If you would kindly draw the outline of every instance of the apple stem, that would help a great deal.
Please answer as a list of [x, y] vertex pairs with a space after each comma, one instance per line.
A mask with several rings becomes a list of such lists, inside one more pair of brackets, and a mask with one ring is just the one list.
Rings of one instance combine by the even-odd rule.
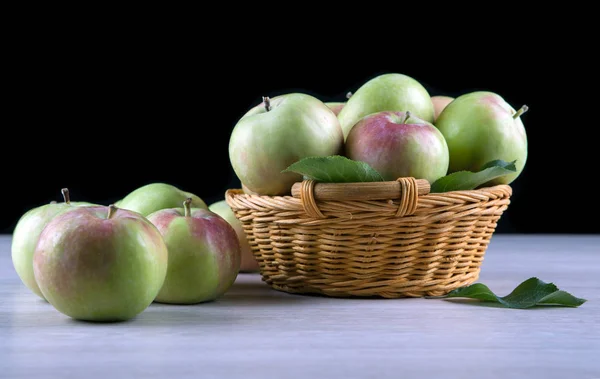
[[348, 93], [347, 91], [346, 98], [349, 99], [352, 97], [353, 94], [350, 90]]
[[404, 118], [402, 122], [402, 124], [406, 124], [408, 120], [411, 116], [411, 115], [410, 111], [406, 111], [405, 114]]
[[513, 116], [513, 119], [515, 119], [519, 117], [524, 114], [524, 113], [528, 111], [528, 109], [529, 109], [527, 105], [523, 105]]
[[108, 206], [107, 219], [110, 219], [116, 212], [118, 208], [113, 204], [111, 204]]
[[184, 208], [184, 216], [187, 217], [191, 217], [191, 208], [192, 198], [187, 198], [184, 202], [183, 204]]
[[271, 109], [270, 98], [268, 97], [263, 96], [262, 98], [265, 106], [266, 111], [269, 112]]
[[70, 204], [70, 197], [68, 188], [62, 188], [61, 191], [64, 201], [66, 204]]

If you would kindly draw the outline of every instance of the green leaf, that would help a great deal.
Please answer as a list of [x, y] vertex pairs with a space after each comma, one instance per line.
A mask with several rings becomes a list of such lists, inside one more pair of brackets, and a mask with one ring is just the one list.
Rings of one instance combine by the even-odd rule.
[[310, 179], [321, 182], [336, 183], [369, 182], [384, 181], [383, 177], [374, 169], [371, 166], [364, 162], [352, 160], [346, 157], [338, 155], [323, 157], [306, 157], [292, 164], [281, 172], [294, 172], [303, 175], [305, 179]]
[[486, 285], [479, 283], [456, 289], [441, 298], [465, 298], [478, 299], [487, 302], [492, 302], [500, 304], [507, 308], [523, 309], [541, 305], [553, 305], [569, 307], [578, 307], [587, 301], [584, 299], [575, 297], [567, 292], [560, 290], [552, 283], [546, 283], [535, 277], [531, 277], [519, 285], [509, 294], [503, 297], [496, 296]]
[[507, 169], [512, 171], [516, 171], [516, 167], [515, 166], [516, 160], [511, 162], [507, 162], [502, 160], [492, 160], [481, 167], [479, 171], [481, 171], [485, 169], [495, 167], [499, 167]]
[[489, 162], [482, 166], [481, 170], [476, 172], [468, 171], [458, 171], [438, 179], [431, 186], [430, 193], [437, 193], [462, 190], [472, 190], [496, 178], [516, 172], [515, 161], [507, 162], [500, 160], [495, 160]]

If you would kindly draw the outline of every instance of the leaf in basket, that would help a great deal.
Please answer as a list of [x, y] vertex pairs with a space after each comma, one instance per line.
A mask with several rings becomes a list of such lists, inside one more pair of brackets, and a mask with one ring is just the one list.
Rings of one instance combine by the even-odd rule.
[[468, 298], [497, 303], [507, 308], [523, 309], [543, 305], [552, 305], [570, 307], [578, 307], [587, 301], [584, 299], [575, 297], [567, 292], [560, 290], [552, 283], [546, 283], [535, 277], [526, 280], [516, 287], [509, 295], [502, 297], [495, 295], [486, 285], [479, 283], [456, 289], [441, 298]]
[[437, 193], [461, 190], [472, 190], [496, 178], [512, 173], [516, 171], [515, 161], [507, 162], [500, 160], [495, 160], [489, 162], [482, 166], [481, 170], [476, 172], [468, 171], [458, 171], [442, 177], [434, 182], [431, 186], [430, 193]]
[[371, 166], [364, 162], [352, 160], [346, 157], [338, 155], [323, 157], [306, 157], [292, 164], [281, 172], [294, 172], [303, 175], [305, 179], [310, 179], [321, 182], [334, 183], [371, 182], [380, 181], [384, 181], [383, 177], [374, 169]]

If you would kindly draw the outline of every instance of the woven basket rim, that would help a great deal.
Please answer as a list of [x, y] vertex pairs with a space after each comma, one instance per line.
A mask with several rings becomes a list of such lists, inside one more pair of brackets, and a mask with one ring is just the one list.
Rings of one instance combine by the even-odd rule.
[[[493, 192], [506, 192], [510, 197], [512, 194], [512, 187], [508, 184], [498, 184], [496, 185], [469, 190], [457, 190], [442, 192], [429, 193], [425, 195], [420, 195], [419, 198], [438, 196], [463, 195], [482, 194]], [[242, 195], [242, 196], [263, 198], [297, 198], [290, 194], [274, 195], [266, 195], [245, 193], [242, 188], [228, 188], [225, 193], [237, 196]], [[351, 183], [330, 183], [333, 184], [353, 184]]]

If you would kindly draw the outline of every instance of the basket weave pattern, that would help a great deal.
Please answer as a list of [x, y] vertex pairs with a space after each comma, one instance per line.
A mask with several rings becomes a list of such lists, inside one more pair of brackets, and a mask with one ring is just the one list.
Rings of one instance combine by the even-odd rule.
[[309, 179], [300, 183], [298, 196], [269, 196], [249, 195], [238, 189], [231, 189], [226, 192], [226, 200], [242, 224], [259, 266], [263, 281], [275, 289], [290, 293], [319, 294], [334, 297], [379, 297], [392, 298], [434, 296], [443, 295], [456, 288], [470, 284], [477, 280], [485, 252], [499, 219], [510, 203], [511, 186], [501, 185], [474, 190], [419, 195], [418, 184], [413, 178], [398, 178], [400, 193], [395, 198], [379, 199], [356, 199], [356, 190], [352, 200], [344, 199], [352, 184], [340, 184], [341, 192], [335, 199], [321, 200], [315, 198], [315, 183]]

